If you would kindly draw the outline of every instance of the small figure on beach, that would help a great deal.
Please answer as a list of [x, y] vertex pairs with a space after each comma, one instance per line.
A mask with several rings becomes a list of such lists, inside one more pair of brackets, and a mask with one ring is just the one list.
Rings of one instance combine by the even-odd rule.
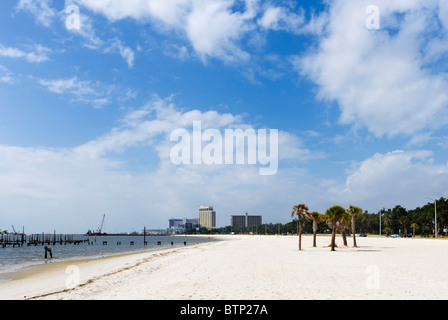
[[50, 254], [50, 258], [53, 258], [52, 253], [52, 249], [51, 249], [46, 246], [45, 247], [45, 259], [47, 259], [47, 253], [48, 253]]

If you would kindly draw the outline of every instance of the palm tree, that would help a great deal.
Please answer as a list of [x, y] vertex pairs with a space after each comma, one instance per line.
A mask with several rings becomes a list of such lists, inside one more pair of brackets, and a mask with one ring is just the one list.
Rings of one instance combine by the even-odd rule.
[[339, 221], [337, 223], [337, 228], [341, 233], [341, 234], [343, 241], [343, 245], [348, 247], [346, 235], [346, 231], [349, 230], [350, 224], [350, 216], [346, 211]]
[[316, 238], [318, 226], [318, 224], [324, 222], [325, 220], [325, 215], [323, 215], [317, 212], [313, 212], [309, 214], [309, 218], [313, 221], [313, 247], [317, 247], [316, 242]]
[[402, 216], [399, 218], [399, 222], [400, 226], [404, 229], [405, 236], [407, 233], [407, 229], [409, 225], [410, 221], [409, 217], [407, 216]]
[[293, 206], [293, 210], [291, 216], [292, 218], [295, 214], [296, 215], [298, 219], [299, 229], [299, 251], [302, 250], [301, 247], [302, 224], [307, 218], [308, 220], [308, 207], [304, 204], [301, 204]]
[[336, 230], [341, 219], [343, 219], [345, 214], [346, 214], [346, 210], [342, 207], [338, 205], [335, 205], [326, 210], [325, 215], [328, 226], [332, 229], [331, 250], [331, 251], [335, 251], [335, 246]]
[[355, 231], [355, 216], [360, 214], [362, 213], [362, 209], [356, 206], [354, 206], [350, 205], [347, 211], [351, 217], [352, 232], [353, 238], [353, 247], [357, 247]]
[[384, 223], [386, 227], [384, 230], [386, 233], [386, 237], [387, 235], [386, 229], [388, 228], [389, 232], [392, 232], [392, 228], [391, 227], [393, 224], [393, 220], [390, 214], [388, 212], [384, 217]]
[[417, 223], [413, 223], [409, 226], [412, 228], [413, 228], [413, 238], [415, 238], [415, 230], [419, 228]]

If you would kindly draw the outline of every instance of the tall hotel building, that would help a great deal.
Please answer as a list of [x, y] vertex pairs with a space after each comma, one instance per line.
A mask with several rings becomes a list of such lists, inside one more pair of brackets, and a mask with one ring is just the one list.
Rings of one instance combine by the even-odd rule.
[[231, 221], [230, 221], [232, 228], [233, 226], [244, 227], [250, 227], [255, 226], [262, 225], [262, 216], [256, 215], [249, 215], [246, 213], [243, 215], [232, 215], [231, 217]]
[[216, 211], [214, 211], [212, 206], [201, 206], [199, 209], [199, 224], [203, 227], [207, 228], [208, 229], [216, 228]]

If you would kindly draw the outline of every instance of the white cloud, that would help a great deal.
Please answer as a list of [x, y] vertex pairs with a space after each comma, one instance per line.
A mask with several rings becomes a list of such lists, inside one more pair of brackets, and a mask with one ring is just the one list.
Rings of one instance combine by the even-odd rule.
[[9, 69], [1, 65], [0, 66], [0, 82], [7, 83], [12, 83], [13, 81], [12, 74], [13, 73], [9, 71]]
[[43, 88], [54, 94], [61, 95], [65, 99], [69, 99], [73, 102], [89, 105], [97, 109], [103, 109], [108, 105], [117, 101], [121, 103], [128, 102], [136, 98], [137, 94], [134, 90], [122, 87], [118, 85], [105, 83], [98, 81], [79, 79], [77, 75], [70, 78], [50, 79], [36, 79], [35, 81]]
[[53, 19], [57, 12], [52, 8], [51, 9], [51, 4], [52, 0], [20, 0], [16, 6], [16, 10], [20, 10], [27, 11], [33, 14], [38, 22], [43, 25], [49, 27], [51, 24]]
[[113, 99], [118, 99], [121, 101], [126, 101], [133, 98], [132, 95], [129, 95], [129, 90], [123, 90], [112, 85], [108, 85], [97, 81], [81, 80], [76, 76], [70, 78], [58, 79], [39, 79], [37, 82], [43, 87], [51, 92], [71, 99], [72, 101], [90, 105], [94, 108], [98, 109], [102, 109], [113, 101]]
[[299, 33], [303, 32], [303, 28], [305, 21], [304, 12], [302, 11], [298, 14], [290, 11], [288, 8], [282, 7], [278, 7], [269, 5], [265, 10], [263, 16], [257, 21], [263, 28], [268, 30], [270, 29], [278, 31], [279, 30], [283, 30], [288, 32]]
[[105, 50], [106, 53], [112, 51], [118, 51], [123, 58], [125, 59], [127, 63], [129, 68], [132, 68], [134, 65], [135, 54], [133, 50], [131, 48], [124, 46], [123, 45], [120, 40], [116, 39], [117, 40], [113, 41], [111, 45], [107, 48]]
[[375, 207], [392, 207], [399, 204], [412, 208], [419, 206], [425, 202], [425, 196], [440, 198], [448, 187], [448, 163], [444, 165], [434, 164], [432, 151], [423, 150], [411, 151], [399, 151], [383, 154], [379, 153], [359, 163], [351, 174], [347, 178], [344, 186], [337, 185], [330, 188], [329, 196], [333, 201], [337, 201], [344, 205], [357, 203], [370, 211]]
[[93, 102], [93, 107], [97, 109], [103, 109], [104, 107], [105, 106], [109, 104], [110, 102], [108, 98], [100, 98], [98, 99], [94, 99]]
[[246, 0], [242, 1], [230, 0], [126, 0], [105, 0], [101, 1], [89, 0], [75, 0], [76, 3], [98, 14], [104, 15], [112, 22], [128, 18], [134, 19], [140, 22], [150, 23], [157, 30], [161, 32], [172, 32], [177, 36], [185, 38], [191, 45], [197, 55], [204, 61], [210, 58], [216, 58], [229, 62], [249, 60], [250, 54], [244, 48], [244, 42], [247, 37], [253, 37], [259, 30], [260, 25], [266, 30], [285, 30], [289, 32], [298, 32], [304, 20], [302, 9], [296, 13], [287, 8], [277, 6], [267, 5], [266, 11], [260, 20], [258, 16], [264, 12], [259, 0]]
[[[244, 122], [242, 116], [229, 114], [221, 114], [215, 111], [202, 112], [198, 110], [193, 110], [185, 112], [180, 111], [171, 101], [172, 97], [165, 99], [155, 98], [155, 100], [141, 108], [128, 113], [122, 122], [122, 126], [113, 130], [108, 134], [87, 143], [76, 148], [76, 152], [83, 154], [91, 158], [101, 157], [110, 153], [121, 152], [127, 148], [135, 146], [150, 141], [156, 137], [163, 137], [167, 146], [172, 144], [169, 140], [170, 133], [176, 129], [183, 128], [190, 130], [194, 121], [201, 121], [203, 130], [210, 128], [219, 130], [240, 128], [244, 130], [254, 127]], [[299, 161], [304, 161], [322, 156], [317, 153], [313, 153], [305, 147], [302, 140], [298, 137], [284, 131], [280, 131], [278, 144], [280, 159], [293, 159]], [[170, 152], [159, 153], [159, 158], [166, 162], [170, 162]]]
[[[110, 41], [104, 40], [97, 36], [94, 26], [94, 22], [92, 18], [84, 12], [79, 14], [79, 28], [66, 29], [66, 21], [68, 16], [63, 9], [59, 14], [59, 20], [65, 30], [70, 33], [81, 37], [85, 39], [84, 46], [94, 50], [104, 50], [104, 52], [111, 52], [116, 51], [125, 59], [129, 67], [132, 68], [134, 63], [135, 55], [134, 51], [130, 48], [122, 45], [121, 41], [115, 39]], [[20, 10], [24, 10], [33, 14], [36, 18], [38, 22], [47, 27], [50, 27], [53, 20], [56, 16], [56, 10], [51, 7], [52, 0], [21, 0], [15, 9]], [[49, 50], [42, 50], [35, 52], [26, 53], [20, 50], [12, 48], [0, 48], [5, 56], [16, 57], [25, 57], [30, 62], [40, 62], [47, 61], [48, 57], [44, 54]], [[77, 2], [73, 0], [65, 0], [65, 8]], [[42, 47], [40, 49], [46, 49]], [[0, 55], [2, 54], [0, 50]]]
[[[94, 19], [87, 14], [85, 10], [84, 12], [79, 12], [79, 28], [67, 29], [70, 34], [76, 35], [82, 37], [86, 41], [83, 45], [88, 48], [94, 50], [101, 50], [105, 53], [118, 53], [126, 62], [129, 68], [134, 67], [135, 52], [129, 47], [123, 45], [121, 40], [116, 38], [108, 40], [106, 39], [101, 39], [97, 34], [94, 25]], [[61, 22], [65, 24], [67, 17], [64, 10], [64, 14], [61, 14]], [[66, 0], [65, 6], [73, 5], [77, 1], [71, 0]]]
[[448, 149], [448, 136], [444, 136], [446, 137], [442, 137], [441, 136], [440, 141], [436, 144], [443, 149]]
[[182, 46], [176, 45], [172, 44], [174, 45], [169, 45], [165, 47], [164, 52], [165, 55], [184, 61], [188, 60], [191, 56], [189, 50], [186, 46]]
[[204, 0], [194, 2], [194, 7], [186, 19], [186, 33], [191, 43], [195, 50], [201, 57], [204, 61], [208, 57], [217, 57], [227, 61], [238, 60], [248, 60], [250, 55], [239, 47], [238, 42], [249, 31], [254, 27], [249, 23], [253, 17], [253, 12], [248, 10], [243, 12], [232, 12], [231, 8], [234, 3], [233, 1], [210, 1]]
[[[94, 50], [98, 50], [104, 46], [106, 42], [97, 36], [94, 26], [94, 23], [92, 18], [88, 16], [84, 11], [83, 13], [79, 15], [79, 28], [67, 29], [67, 31], [71, 34], [77, 35], [85, 39], [86, 43], [83, 45]], [[61, 23], [66, 24], [67, 14], [61, 14]], [[70, 5], [66, 2], [66, 6]]]
[[318, 14], [311, 12], [311, 17], [301, 29], [302, 33], [307, 34], [322, 36], [327, 24], [329, 20], [328, 17], [328, 13], [327, 11], [323, 11]]
[[47, 53], [51, 51], [51, 50], [40, 45], [35, 45], [35, 50], [30, 52], [26, 52], [17, 48], [10, 47], [6, 47], [0, 44], [0, 56], [11, 58], [25, 58], [28, 62], [33, 63], [39, 63], [44, 62], [49, 60]]
[[[207, 204], [214, 205], [218, 212], [218, 224], [229, 224], [229, 215], [238, 212], [251, 212], [265, 215], [265, 221], [281, 221], [288, 220], [291, 205], [295, 202], [296, 195], [310, 196], [314, 187], [307, 184], [304, 170], [281, 168], [276, 176], [260, 176], [257, 166], [239, 166], [233, 165], [211, 166], [204, 165], [176, 166], [171, 163], [169, 155], [173, 143], [168, 140], [173, 129], [191, 127], [193, 120], [201, 120], [204, 128], [208, 127], [220, 129], [236, 127], [249, 128], [240, 115], [222, 114], [214, 111], [204, 112], [197, 110], [181, 111], [168, 99], [156, 99], [144, 107], [130, 112], [123, 118], [122, 125], [102, 136], [77, 147], [68, 149], [26, 148], [0, 145], [0, 200], [2, 204], [1, 219], [4, 223], [26, 225], [29, 231], [39, 232], [57, 229], [63, 232], [82, 232], [96, 225], [102, 213], [107, 213], [109, 232], [124, 231], [145, 226], [156, 228], [166, 226], [168, 219], [174, 215], [193, 217], [197, 216], [197, 206]], [[148, 164], [148, 169], [134, 172], [127, 167], [127, 151], [136, 147], [143, 155], [146, 148], [150, 148], [157, 153], [147, 159], [142, 156], [131, 158]], [[287, 144], [292, 158], [300, 156], [304, 148], [297, 138], [285, 132], [285, 138], [279, 141], [280, 145]], [[284, 210], [285, 216], [279, 214], [279, 210]], [[289, 145], [292, 140], [295, 144]]]
[[438, 0], [439, 12], [439, 19], [445, 29], [445, 31], [448, 31], [448, 4], [446, 1], [442, 0]]
[[[381, 30], [368, 30], [365, 26], [365, 9], [371, 3], [367, 1], [345, 0], [331, 1], [330, 12], [325, 14], [325, 28], [316, 48], [294, 62], [301, 72], [318, 86], [318, 98], [338, 102], [341, 113], [340, 121], [344, 124], [352, 124], [355, 129], [365, 127], [376, 136], [412, 135], [425, 130], [435, 130], [448, 124], [448, 83], [446, 75], [446, 68], [435, 68], [425, 67], [428, 63], [425, 49], [434, 37], [434, 33], [440, 31], [434, 22], [438, 13], [437, 3], [422, 1], [388, 1], [380, 0], [375, 3], [381, 10]], [[446, 34], [441, 33], [442, 37], [447, 40]], [[400, 19], [396, 19], [398, 14], [402, 15]]]
[[406, 145], [408, 148], [417, 147], [422, 147], [428, 142], [435, 139], [431, 134], [432, 133], [419, 133], [414, 135]]
[[92, 87], [92, 83], [89, 81], [80, 81], [77, 77], [73, 77], [69, 79], [47, 80], [39, 80], [39, 83], [50, 91], [54, 93], [61, 94], [68, 94], [81, 95], [79, 96], [94, 94], [95, 91]]
[[125, 59], [129, 67], [132, 68], [134, 64], [134, 62], [135, 56], [133, 51], [131, 48], [127, 47], [120, 46], [119, 48], [121, 56]]

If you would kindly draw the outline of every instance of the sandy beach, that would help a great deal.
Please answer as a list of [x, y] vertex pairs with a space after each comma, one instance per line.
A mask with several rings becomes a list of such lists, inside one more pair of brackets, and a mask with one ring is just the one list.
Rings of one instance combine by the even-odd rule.
[[0, 299], [16, 299], [111, 300], [280, 300], [319, 299], [448, 299], [448, 241], [441, 239], [428, 239], [357, 237], [358, 248], [352, 248], [352, 239], [348, 237], [349, 247], [343, 247], [341, 238], [337, 239], [337, 251], [333, 252], [327, 247], [331, 239], [327, 236], [318, 236], [317, 248], [312, 248], [312, 236], [305, 235], [302, 239], [303, 251], [298, 251], [298, 238], [294, 236], [217, 236], [221, 241], [135, 254], [130, 254], [107, 258], [59, 263], [51, 263], [19, 273], [12, 281], [0, 284]]

